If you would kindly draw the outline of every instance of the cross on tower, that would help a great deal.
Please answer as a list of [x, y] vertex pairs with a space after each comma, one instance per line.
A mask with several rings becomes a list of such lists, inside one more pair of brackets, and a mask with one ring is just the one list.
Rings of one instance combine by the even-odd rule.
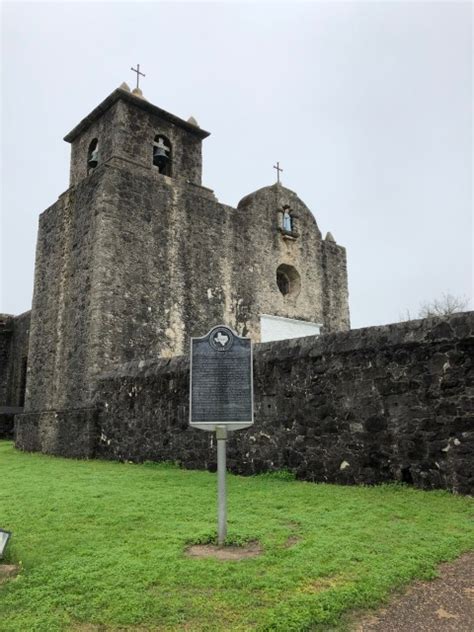
[[276, 166], [273, 166], [273, 168], [277, 170], [277, 182], [280, 183], [280, 172], [284, 171], [283, 170], [279, 165], [279, 162], [277, 162]]
[[144, 77], [146, 76], [144, 73], [140, 72], [140, 66], [141, 65], [137, 64], [137, 69], [134, 69], [132, 66], [131, 69], [132, 71], [137, 73], [137, 84], [136, 89], [139, 89], [139, 77], [140, 75]]

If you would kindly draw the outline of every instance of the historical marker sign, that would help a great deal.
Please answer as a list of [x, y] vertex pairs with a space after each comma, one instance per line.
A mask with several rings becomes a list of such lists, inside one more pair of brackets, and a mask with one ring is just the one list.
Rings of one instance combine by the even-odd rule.
[[190, 425], [207, 430], [215, 430], [217, 426], [224, 426], [231, 430], [241, 429], [253, 425], [253, 388], [252, 365], [252, 344], [250, 339], [241, 337], [224, 325], [215, 327], [204, 337], [191, 339], [190, 413]]
[[197, 428], [216, 432], [217, 446], [218, 498], [218, 544], [223, 547], [227, 532], [226, 487], [226, 443], [229, 430], [237, 430], [253, 425], [253, 386], [252, 363], [252, 344], [250, 339], [240, 337], [228, 327], [220, 325], [215, 327], [204, 337], [191, 339], [190, 377], [190, 425]]

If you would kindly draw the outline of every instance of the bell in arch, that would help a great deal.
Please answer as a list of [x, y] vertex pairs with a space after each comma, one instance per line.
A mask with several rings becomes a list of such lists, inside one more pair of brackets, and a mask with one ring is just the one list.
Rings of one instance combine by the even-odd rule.
[[155, 166], [162, 167], [166, 166], [169, 160], [169, 156], [167, 155], [166, 150], [162, 147], [155, 145], [153, 149], [153, 163]]
[[88, 161], [88, 165], [90, 168], [94, 168], [97, 166], [98, 162], [98, 148], [96, 147], [91, 153], [89, 158]]
[[159, 136], [155, 139], [153, 147], [153, 165], [157, 166], [162, 172], [168, 165], [170, 161], [170, 155], [171, 147], [167, 143], [163, 137]]
[[98, 162], [99, 154], [99, 144], [97, 139], [94, 139], [91, 143], [89, 147], [87, 162], [87, 166], [89, 169], [93, 169], [97, 166]]

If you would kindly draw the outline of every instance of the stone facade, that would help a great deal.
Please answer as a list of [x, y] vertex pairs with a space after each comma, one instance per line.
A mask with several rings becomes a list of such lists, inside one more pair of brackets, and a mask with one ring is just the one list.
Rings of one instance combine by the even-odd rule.
[[[129, 361], [174, 356], [187, 352], [190, 337], [204, 335], [215, 323], [224, 323], [257, 342], [260, 338], [260, 316], [264, 314], [316, 322], [328, 332], [349, 329], [346, 257], [344, 248], [323, 237], [312, 214], [296, 194], [278, 184], [260, 190], [245, 197], [235, 209], [218, 202], [212, 191], [201, 185], [202, 142], [209, 134], [194, 123], [183, 121], [123, 89], [116, 90], [65, 137], [72, 146], [70, 188], [40, 216], [36, 258], [25, 410], [31, 414], [89, 407], [97, 376], [111, 367]], [[170, 176], [162, 174], [153, 161], [154, 143], [158, 137], [165, 138], [171, 152]], [[97, 146], [97, 165], [90, 167], [91, 148]], [[290, 226], [283, 227], [283, 214], [290, 216]]]
[[30, 319], [30, 311], [16, 317], [9, 315], [0, 314], [0, 438], [13, 438], [14, 415], [22, 410], [24, 405], [27, 371], [27, 365]]
[[[474, 493], [474, 365], [474, 311], [445, 317], [256, 345], [254, 357], [255, 423], [250, 429], [233, 433], [228, 443], [228, 467], [238, 474], [251, 474], [287, 468], [304, 480], [350, 484], [361, 483], [369, 484], [399, 480], [425, 489], [442, 488], [462, 493]], [[38, 425], [36, 416], [23, 415], [19, 418], [17, 441], [19, 448], [69, 455], [138, 461], [149, 460], [176, 460], [185, 467], [215, 469], [216, 450], [213, 434], [188, 427], [189, 364], [187, 356], [128, 363], [104, 374], [97, 380], [94, 395], [95, 416], [89, 410], [80, 425], [77, 416], [48, 416]]]
[[[465, 493], [473, 492], [472, 456], [473, 390], [473, 313], [354, 331], [349, 331], [346, 253], [328, 232], [324, 240], [312, 213], [294, 192], [276, 183], [245, 196], [234, 209], [219, 202], [211, 190], [201, 185], [202, 141], [209, 135], [191, 119], [186, 122], [122, 88], [113, 92], [64, 138], [71, 143], [70, 188], [40, 216], [32, 312], [16, 318], [0, 317], [0, 436], [10, 436], [13, 413], [25, 404], [24, 412], [16, 416], [16, 446], [22, 449], [75, 457], [98, 457], [139, 461], [149, 459], [178, 461], [187, 467], [215, 468], [214, 436], [188, 427], [188, 354], [190, 336], [202, 336], [219, 322], [260, 343], [262, 317], [289, 318], [322, 326], [323, 336], [255, 345], [255, 426], [231, 436], [228, 459], [231, 470], [245, 474], [288, 468], [305, 480], [347, 483], [370, 483], [399, 480], [425, 488], [444, 488]], [[156, 142], [164, 142], [170, 159], [164, 171], [154, 158]]]

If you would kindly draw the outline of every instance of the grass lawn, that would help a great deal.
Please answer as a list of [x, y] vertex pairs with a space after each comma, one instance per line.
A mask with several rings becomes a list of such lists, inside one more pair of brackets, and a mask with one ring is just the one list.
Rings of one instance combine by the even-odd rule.
[[414, 578], [433, 578], [436, 564], [453, 558], [473, 546], [472, 500], [440, 491], [426, 492], [400, 486], [352, 487], [298, 482], [270, 476], [228, 478], [229, 539], [237, 542], [258, 539], [264, 549], [260, 557], [238, 561], [191, 558], [184, 554], [188, 542], [208, 541], [216, 531], [216, 474], [182, 470], [165, 465], [71, 460], [15, 451], [11, 442], [0, 442], [0, 527], [14, 532], [4, 562], [21, 564], [22, 569], [17, 578], [0, 585], [0, 628], [1, 632], [123, 630], [144, 631], [279, 630], [283, 632], [344, 628], [341, 617], [352, 609], [377, 605], [389, 592]]

